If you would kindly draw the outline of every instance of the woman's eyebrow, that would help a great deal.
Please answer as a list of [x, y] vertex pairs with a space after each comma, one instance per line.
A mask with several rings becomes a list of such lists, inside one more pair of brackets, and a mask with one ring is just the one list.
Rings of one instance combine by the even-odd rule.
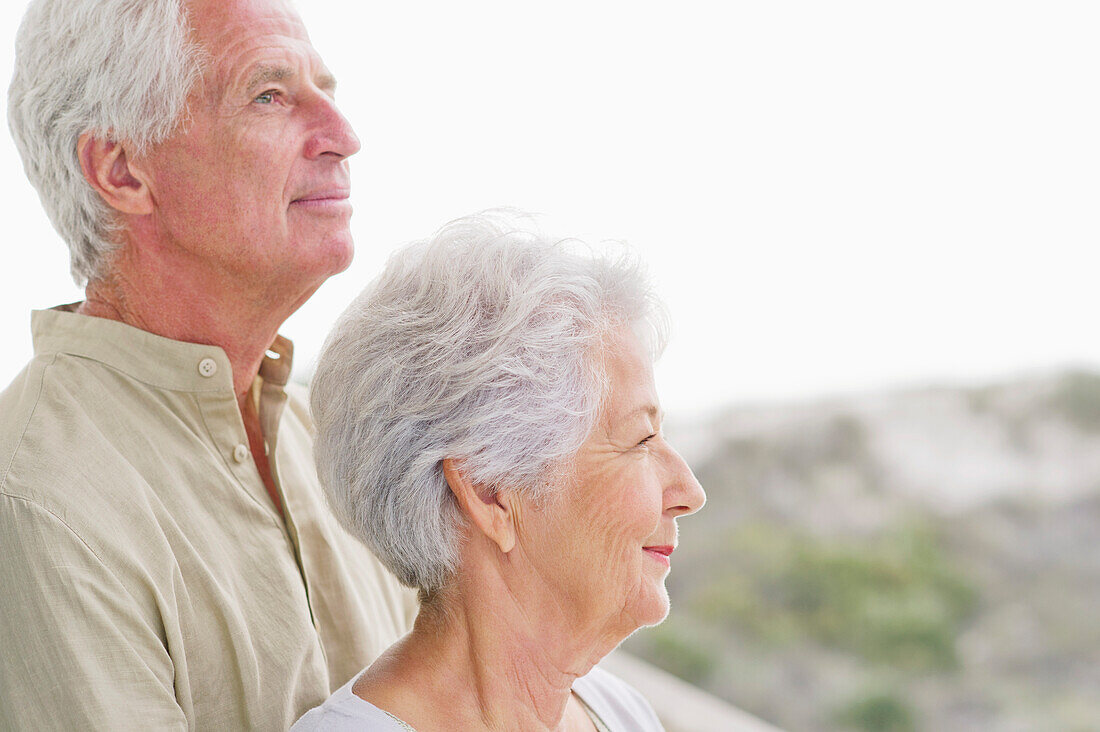
[[645, 415], [659, 422], [664, 420], [665, 415], [664, 411], [654, 404], [642, 404], [634, 409], [626, 415], [626, 419], [631, 419], [639, 415]]

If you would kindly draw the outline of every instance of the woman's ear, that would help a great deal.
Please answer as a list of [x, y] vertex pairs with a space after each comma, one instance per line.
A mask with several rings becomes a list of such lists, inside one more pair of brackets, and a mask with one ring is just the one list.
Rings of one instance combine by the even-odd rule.
[[78, 156], [84, 177], [110, 207], [125, 214], [142, 215], [152, 213], [154, 207], [151, 193], [141, 174], [134, 170], [122, 143], [96, 136], [86, 131], [78, 140]]
[[513, 510], [502, 494], [471, 482], [463, 469], [461, 461], [451, 458], [444, 458], [443, 463], [444, 476], [463, 513], [473, 525], [504, 553], [510, 552], [516, 544], [516, 534]]

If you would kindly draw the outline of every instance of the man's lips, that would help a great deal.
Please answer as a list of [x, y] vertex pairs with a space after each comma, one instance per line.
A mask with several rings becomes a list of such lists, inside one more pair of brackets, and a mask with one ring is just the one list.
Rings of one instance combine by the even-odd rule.
[[292, 200], [292, 205], [297, 205], [307, 207], [344, 206], [349, 205], [350, 190], [346, 188], [331, 188], [308, 193]]
[[666, 566], [670, 566], [670, 554], [674, 551], [675, 547], [671, 545], [656, 545], [643, 547], [643, 550], [652, 558]]

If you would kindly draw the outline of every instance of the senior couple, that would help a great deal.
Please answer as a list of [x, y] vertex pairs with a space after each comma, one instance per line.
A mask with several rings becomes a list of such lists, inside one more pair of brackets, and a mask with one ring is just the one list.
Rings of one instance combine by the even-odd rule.
[[663, 435], [651, 364], [665, 342], [660, 307], [635, 262], [577, 251], [545, 239], [516, 214], [493, 210], [450, 223], [428, 240], [401, 249], [339, 320], [320, 357], [308, 406], [288, 381], [293, 350], [277, 329], [324, 281], [351, 262], [348, 159], [360, 144], [334, 104], [332, 79], [286, 0], [33, 0], [19, 31], [8, 119], [26, 170], [53, 224], [70, 248], [73, 277], [86, 289], [84, 302], [33, 313], [34, 357], [0, 399], [0, 729], [124, 729], [645, 730], [661, 726], [640, 694], [596, 665], [636, 628], [660, 622], [669, 610], [664, 584], [677, 539], [676, 520], [703, 505], [703, 490]]

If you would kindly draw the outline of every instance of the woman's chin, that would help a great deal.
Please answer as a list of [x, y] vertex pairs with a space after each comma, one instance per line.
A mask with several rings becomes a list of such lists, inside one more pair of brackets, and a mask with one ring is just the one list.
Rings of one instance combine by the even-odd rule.
[[640, 627], [648, 627], [657, 625], [664, 621], [669, 613], [670, 605], [667, 592], [662, 584], [658, 591], [647, 597], [643, 600], [632, 614]]

